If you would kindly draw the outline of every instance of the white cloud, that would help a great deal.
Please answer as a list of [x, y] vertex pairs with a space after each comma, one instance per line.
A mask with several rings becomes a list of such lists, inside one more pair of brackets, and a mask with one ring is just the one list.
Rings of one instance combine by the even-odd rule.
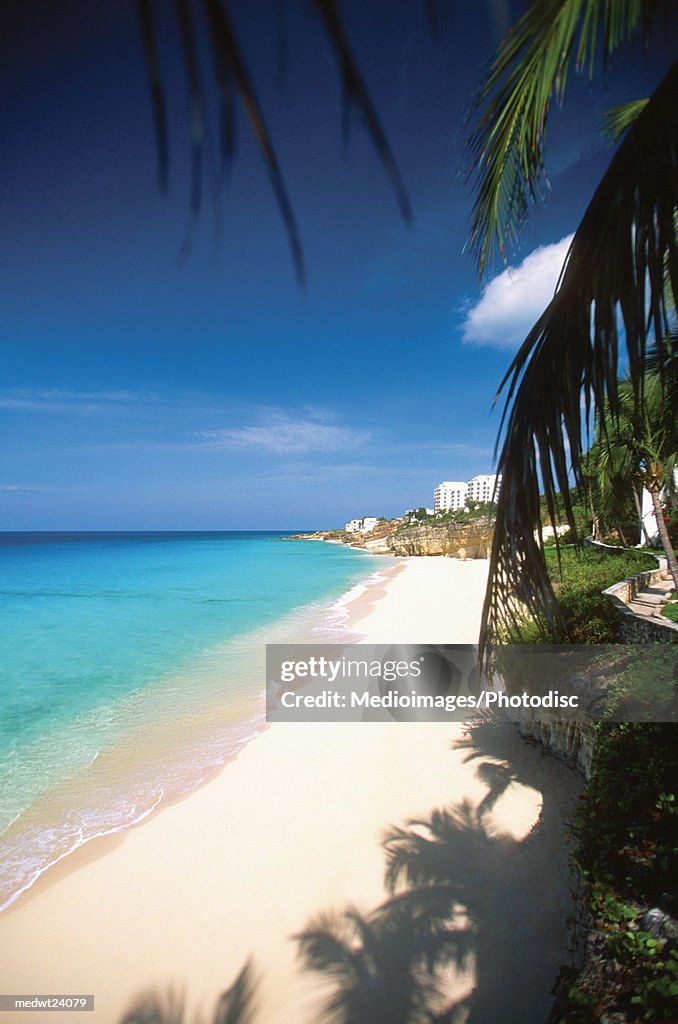
[[133, 404], [150, 400], [151, 396], [125, 391], [82, 392], [54, 389], [16, 389], [0, 393], [0, 408], [17, 412], [42, 412], [72, 415], [79, 412], [91, 413], [119, 407], [121, 403]]
[[21, 483], [10, 483], [6, 484], [0, 484], [0, 493], [7, 494], [18, 494], [44, 492], [53, 489], [40, 485], [28, 485]]
[[524, 339], [531, 328], [552, 298], [565, 257], [573, 236], [568, 235], [555, 244], [542, 246], [533, 251], [516, 267], [507, 269], [484, 286], [480, 299], [468, 312], [464, 322], [462, 340], [467, 343], [505, 348], [516, 348]]
[[365, 433], [326, 422], [326, 417], [293, 417], [284, 413], [272, 412], [262, 422], [235, 428], [204, 432], [198, 436], [217, 447], [225, 449], [257, 449], [276, 454], [292, 454], [316, 451], [341, 450], [358, 448], [368, 439]]

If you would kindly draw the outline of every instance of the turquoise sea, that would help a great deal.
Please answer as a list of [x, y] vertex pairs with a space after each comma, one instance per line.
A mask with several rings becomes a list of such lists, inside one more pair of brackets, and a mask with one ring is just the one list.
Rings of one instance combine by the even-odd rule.
[[201, 784], [263, 728], [265, 643], [335, 638], [341, 629], [340, 596], [382, 568], [385, 560], [336, 545], [283, 540], [284, 533], [0, 533], [0, 907], [8, 905], [53, 863], [94, 837], [128, 828], [155, 808]]

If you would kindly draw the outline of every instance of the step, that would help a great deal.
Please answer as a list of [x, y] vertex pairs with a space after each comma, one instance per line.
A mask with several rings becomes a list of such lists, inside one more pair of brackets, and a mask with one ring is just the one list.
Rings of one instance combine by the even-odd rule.
[[636, 602], [631, 602], [627, 604], [627, 608], [636, 614], [646, 618], [663, 618], [662, 613], [662, 606], [651, 606], [640, 604]]
[[645, 605], [649, 607], [659, 607], [665, 603], [665, 595], [660, 595], [648, 594], [642, 590], [633, 600], [636, 603]]

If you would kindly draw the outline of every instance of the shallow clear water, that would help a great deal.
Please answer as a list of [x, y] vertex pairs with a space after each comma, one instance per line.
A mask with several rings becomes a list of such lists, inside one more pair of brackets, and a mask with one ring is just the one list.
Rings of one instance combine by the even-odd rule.
[[124, 828], [144, 817], [159, 803], [200, 784], [262, 727], [265, 643], [304, 638], [323, 608], [382, 564], [377, 558], [333, 545], [279, 539], [284, 535], [248, 533], [158, 534], [0, 534], [0, 907], [29, 885], [48, 866], [94, 836]]

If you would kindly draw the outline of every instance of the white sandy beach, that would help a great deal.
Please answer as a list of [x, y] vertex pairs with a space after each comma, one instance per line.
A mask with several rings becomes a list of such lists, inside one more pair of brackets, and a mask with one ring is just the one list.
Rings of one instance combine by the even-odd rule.
[[[95, 1012], [83, 1015], [85, 1024], [114, 1024], [137, 994], [149, 989], [184, 991], [191, 1016], [197, 1007], [207, 1013], [250, 956], [259, 975], [257, 1020], [264, 1024], [305, 1024], [317, 1020], [326, 982], [300, 968], [293, 938], [318, 911], [354, 906], [365, 913], [384, 900], [382, 838], [386, 829], [466, 801], [466, 816], [450, 846], [450, 873], [465, 911], [457, 923], [467, 929], [470, 950], [463, 970], [448, 973], [448, 991], [460, 999], [474, 993], [464, 1019], [479, 1024], [544, 1022], [557, 969], [567, 958], [566, 918], [569, 911], [565, 826], [579, 783], [566, 768], [524, 744], [511, 726], [483, 725], [474, 730], [443, 723], [277, 723], [255, 740], [211, 783], [122, 836], [96, 841], [64, 860], [0, 917], [0, 993], [94, 993]], [[403, 559], [376, 597], [370, 590], [350, 607], [351, 628], [371, 642], [475, 643], [488, 563], [440, 558]], [[24, 1012], [23, 1024], [71, 1022], [74, 1014]]]

